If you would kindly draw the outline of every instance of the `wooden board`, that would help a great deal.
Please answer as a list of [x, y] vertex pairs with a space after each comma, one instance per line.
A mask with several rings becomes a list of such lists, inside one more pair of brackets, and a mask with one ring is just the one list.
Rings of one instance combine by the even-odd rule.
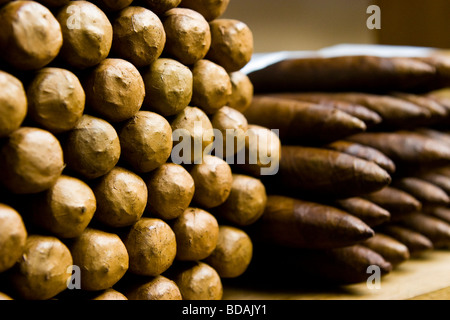
[[395, 300], [418, 299], [432, 300], [441, 299], [450, 299], [450, 250], [437, 250], [426, 253], [419, 258], [415, 258], [403, 263], [398, 266], [389, 274], [381, 278], [381, 289], [369, 289], [366, 283], [353, 284], [346, 286], [329, 288], [325, 291], [322, 290], [317, 292], [300, 288], [296, 291], [291, 289], [284, 292], [279, 290], [275, 292], [269, 289], [257, 291], [240, 287], [237, 285], [224, 285], [224, 300], [231, 300], [332, 300]]

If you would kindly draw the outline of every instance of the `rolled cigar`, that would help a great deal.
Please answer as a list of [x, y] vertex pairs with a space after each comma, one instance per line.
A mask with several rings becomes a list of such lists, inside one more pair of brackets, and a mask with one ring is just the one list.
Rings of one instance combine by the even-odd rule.
[[380, 231], [387, 235], [388, 235], [406, 245], [411, 255], [416, 255], [425, 251], [432, 250], [433, 248], [433, 243], [426, 237], [422, 234], [400, 225], [396, 224], [388, 224], [381, 227]]
[[264, 96], [255, 96], [250, 106], [244, 113], [249, 123], [265, 127], [271, 129], [279, 129], [279, 136], [282, 141], [297, 143], [309, 142], [318, 143], [325, 143], [340, 139], [356, 133], [365, 131], [367, 127], [361, 120], [341, 111], [318, 105], [311, 103], [301, 102], [287, 99]]
[[395, 92], [391, 94], [395, 97], [406, 100], [430, 111], [431, 117], [429, 123], [433, 123], [438, 121], [446, 117], [448, 113], [447, 109], [436, 101], [432, 99], [422, 95], [411, 94], [399, 92]]
[[67, 289], [67, 284], [72, 274], [73, 259], [68, 247], [56, 237], [37, 235], [32, 234], [28, 236], [22, 256], [11, 270], [8, 280], [12, 289], [19, 298], [27, 300], [47, 300], [54, 297], [60, 293]]
[[254, 47], [253, 44], [253, 35], [251, 29], [242, 21], [234, 19], [215, 19], [209, 23], [211, 32], [211, 43], [210, 48], [206, 56], [206, 58], [222, 66], [228, 72], [233, 72], [238, 71], [244, 67], [250, 60], [252, 56]]
[[351, 115], [361, 120], [369, 127], [373, 126], [382, 122], [382, 117], [377, 113], [366, 107], [362, 105], [341, 100], [334, 99], [330, 96], [323, 95], [315, 93], [310, 93], [296, 92], [294, 93], [276, 93], [270, 94], [270, 96], [288, 99], [295, 100], [303, 102], [308, 102], [318, 104], [339, 110]]
[[193, 200], [202, 208], [208, 209], [216, 207], [224, 203], [229, 196], [232, 188], [233, 177], [232, 174], [232, 169], [228, 163], [218, 157], [207, 155], [200, 164], [197, 164], [192, 167], [189, 172], [194, 181], [195, 189]]
[[0, 70], [0, 86], [2, 89], [0, 93], [0, 104], [2, 107], [0, 110], [0, 137], [4, 137], [16, 130], [21, 126], [27, 114], [28, 109], [27, 98], [22, 82], [14, 76]]
[[145, 181], [138, 175], [124, 168], [117, 166], [97, 181], [93, 187], [94, 194], [97, 201], [97, 208], [95, 214], [95, 218], [103, 224], [114, 228], [130, 226], [138, 221], [142, 216], [147, 205], [148, 193], [147, 187]]
[[415, 212], [409, 214], [403, 218], [399, 223], [404, 226], [422, 234], [431, 240], [435, 248], [449, 247], [450, 243], [450, 224], [438, 218], [419, 212]]
[[321, 93], [320, 95], [325, 95], [325, 97], [340, 101], [344, 101], [349, 103], [360, 104], [379, 114], [383, 120], [382, 123], [389, 127], [397, 128], [402, 127], [408, 127], [414, 125], [425, 123], [430, 120], [431, 114], [429, 110], [407, 101], [387, 95], [381, 95], [353, 92], [347, 93], [335, 93], [325, 94]]
[[28, 233], [21, 215], [13, 208], [5, 204], [0, 204], [0, 272], [10, 269], [19, 259], [24, 251]]
[[342, 199], [335, 200], [335, 204], [341, 209], [355, 216], [360, 219], [364, 222], [370, 227], [378, 226], [390, 220], [390, 213], [386, 210], [374, 203], [365, 199], [358, 197], [354, 197], [350, 198]]
[[424, 84], [430, 85], [435, 80], [436, 68], [428, 64], [411, 58], [399, 57], [355, 56], [341, 56], [327, 58], [317, 57], [293, 59], [287, 59], [248, 74], [258, 92], [317, 91], [380, 91], [392, 90], [405, 91], [419, 90]]
[[229, 98], [232, 92], [232, 87], [229, 75], [223, 67], [209, 60], [201, 59], [193, 64], [192, 68], [193, 80], [193, 91], [191, 104], [200, 108], [208, 114], [213, 114], [228, 103]]
[[128, 298], [123, 294], [114, 289], [110, 288], [105, 290], [93, 298], [91, 299], [94, 300], [128, 300]]
[[15, 68], [23, 70], [34, 70], [42, 68], [51, 62], [59, 53], [63, 44], [63, 37], [61, 27], [57, 20], [53, 15], [51, 11], [43, 5], [34, 1], [12, 1], [3, 6], [0, 11], [0, 30], [2, 30], [0, 37], [1, 57], [9, 64]]
[[145, 96], [145, 87], [144, 82], [139, 72], [135, 66], [126, 60], [108, 58], [99, 63], [90, 74], [87, 80], [84, 84], [86, 95], [86, 101], [90, 108], [96, 112], [101, 117], [110, 122], [120, 122], [131, 118], [140, 110]]
[[61, 175], [51, 187], [44, 192], [37, 195], [33, 202], [31, 215], [34, 223], [48, 231], [59, 238], [73, 238], [81, 235], [91, 221], [97, 208], [95, 195], [91, 188], [84, 182], [76, 178], [65, 175]]
[[129, 300], [182, 300], [182, 296], [180, 290], [175, 282], [163, 276], [159, 275], [159, 276], [149, 278], [144, 281], [141, 279], [138, 284], [136, 284], [126, 291], [126, 295]]
[[70, 1], [70, 3], [60, 9], [57, 15], [57, 20], [61, 26], [63, 37], [63, 43], [60, 54], [63, 60], [71, 66], [79, 69], [83, 69], [94, 66], [104, 60], [109, 54], [111, 49], [113, 34], [113, 28], [105, 13], [93, 3], [86, 1]]
[[283, 196], [276, 196], [272, 195], [268, 197], [267, 204], [261, 219], [249, 228], [248, 231], [254, 242], [260, 242], [297, 248], [320, 249], [337, 248], [355, 244], [365, 240], [373, 236], [374, 231], [358, 218], [346, 212], [333, 207], [311, 202], [299, 200]]
[[173, 144], [172, 139], [172, 130], [169, 122], [162, 116], [156, 113], [148, 111], [138, 111], [133, 117], [126, 121], [120, 129], [118, 134], [121, 146], [121, 153], [124, 160], [127, 163], [136, 171], [142, 173], [149, 172], [157, 168], [166, 162], [170, 156]]
[[259, 179], [243, 174], [233, 174], [232, 179], [233, 177], [230, 194], [224, 203], [214, 208], [213, 212], [217, 216], [238, 226], [247, 226], [253, 224], [260, 218], [264, 211], [267, 200], [267, 196], [265, 186]]
[[0, 150], [0, 180], [5, 187], [10, 191], [17, 194], [24, 194], [37, 193], [45, 190], [51, 187], [56, 181], [61, 174], [64, 168], [63, 150], [60, 143], [54, 135], [47, 131], [42, 129], [29, 127], [21, 127], [10, 134]]
[[167, 11], [178, 6], [180, 4], [181, 0], [145, 0], [145, 3], [148, 8], [157, 14], [160, 15], [164, 14]]
[[172, 163], [166, 163], [151, 172], [145, 181], [146, 181], [148, 192], [148, 198], [147, 211], [152, 215], [165, 220], [169, 220], [174, 219], [181, 215], [187, 209], [193, 198], [195, 190], [195, 185], [194, 180], [187, 170], [180, 165]]
[[80, 119], [85, 109], [85, 100], [86, 98], [84, 90], [77, 76], [69, 70], [58, 68], [43, 68], [37, 72], [27, 90], [27, 94], [29, 113], [29, 117], [40, 126], [53, 133], [59, 133], [70, 130], [75, 127], [76, 124]]
[[363, 145], [356, 143], [340, 140], [327, 144], [325, 148], [345, 153], [364, 159], [368, 161], [372, 161], [388, 172], [388, 173], [393, 174], [396, 168], [394, 162], [385, 155], [376, 149]]
[[197, 164], [202, 162], [203, 157], [211, 152], [213, 148], [214, 136], [213, 128], [210, 120], [205, 112], [199, 108], [195, 107], [187, 106], [171, 120], [171, 124], [173, 141], [173, 147], [171, 155], [172, 161], [178, 164], [184, 163], [187, 164]]
[[424, 208], [424, 212], [442, 220], [448, 223], [450, 223], [450, 208], [441, 206], [430, 206]]
[[410, 255], [408, 247], [402, 243], [395, 239], [387, 235], [377, 232], [376, 232], [374, 236], [361, 243], [361, 245], [365, 246], [380, 254], [383, 258], [394, 266], [399, 264], [409, 259]]
[[211, 21], [220, 17], [226, 10], [229, 4], [229, 0], [182, 0], [180, 6], [192, 9], [200, 13], [204, 16], [206, 20]]
[[229, 74], [232, 86], [232, 91], [228, 101], [228, 106], [237, 110], [243, 113], [249, 107], [253, 98], [254, 90], [253, 85], [250, 80], [246, 74], [240, 71], [236, 71]]
[[124, 242], [129, 255], [129, 271], [134, 274], [145, 276], [157, 276], [169, 269], [175, 259], [177, 246], [176, 243], [175, 235], [170, 226], [165, 222], [159, 219], [149, 218], [142, 218], [131, 227], [125, 237]]
[[143, 104], [143, 108], [156, 112], [164, 116], [172, 116], [181, 112], [184, 108], [188, 106], [192, 98], [193, 84], [193, 76], [191, 70], [186, 66], [175, 60], [166, 58], [160, 58], [143, 71], [143, 76], [146, 93]]
[[84, 114], [74, 128], [69, 131], [67, 139], [63, 142], [65, 160], [67, 164], [68, 168], [88, 179], [92, 179], [97, 178], [107, 173], [115, 167], [119, 160], [121, 152], [119, 137], [115, 129], [111, 124], [104, 120], [99, 118]]
[[247, 233], [242, 230], [235, 227], [222, 225], [219, 229], [217, 245], [213, 252], [204, 261], [216, 270], [221, 278], [236, 278], [243, 274], [247, 269], [251, 261], [253, 253], [253, 244], [251, 239]]
[[192, 65], [205, 57], [211, 45], [211, 31], [208, 23], [201, 14], [193, 10], [185, 8], [174, 8], [165, 12], [162, 20], [166, 34], [166, 43], [164, 49], [165, 53], [186, 65]]
[[281, 151], [282, 149], [279, 172], [275, 176], [266, 178], [273, 181], [272, 187], [277, 188], [281, 188], [292, 194], [306, 193], [310, 194], [331, 195], [341, 198], [356, 196], [377, 191], [390, 184], [391, 178], [387, 172], [374, 163], [343, 153], [327, 149], [293, 146], [282, 146]]
[[112, 50], [120, 57], [132, 63], [137, 67], [141, 67], [149, 65], [159, 58], [163, 51], [166, 41], [166, 36], [163, 24], [158, 16], [151, 11], [145, 8], [137, 6], [129, 6], [119, 12], [113, 23], [113, 35]]
[[450, 203], [450, 199], [446, 192], [437, 186], [424, 180], [418, 178], [412, 177], [402, 177], [404, 178], [395, 179], [392, 185], [398, 188], [407, 192], [424, 204], [442, 205], [446, 205]]
[[[281, 154], [281, 142], [278, 136], [278, 132], [267, 128], [256, 125], [249, 125], [245, 137], [245, 148], [236, 154], [236, 167], [253, 176], [256, 177], [262, 178], [263, 176], [274, 175], [278, 173]], [[244, 157], [241, 153], [245, 153]]]
[[450, 145], [450, 133], [448, 133], [441, 131], [436, 130], [429, 128], [419, 128], [414, 131], [416, 132], [429, 137], [443, 142]]
[[437, 53], [430, 56], [417, 58], [415, 59], [426, 63], [430, 65], [436, 69], [436, 82], [443, 88], [447, 87], [450, 83], [450, 62], [449, 57], [445, 54], [441, 54]]
[[325, 250], [313, 250], [295, 249], [276, 246], [266, 247], [262, 250], [256, 250], [248, 271], [242, 278], [257, 279], [268, 272], [277, 272], [279, 279], [267, 279], [266, 285], [278, 286], [282, 283], [297, 289], [299, 285], [312, 284], [315, 288], [320, 284], [330, 285], [330, 283], [340, 285], [359, 283], [367, 283], [374, 270], [369, 268], [379, 267], [379, 275], [383, 276], [392, 271], [392, 265], [376, 252], [362, 245], [357, 244], [350, 246]]
[[179, 216], [176, 219], [172, 220], [170, 224], [175, 234], [177, 245], [176, 259], [184, 261], [197, 261], [202, 260], [209, 256], [216, 247], [219, 236], [219, 225], [216, 218], [213, 215], [206, 211], [198, 208], [189, 207]]
[[223, 287], [221, 279], [217, 271], [206, 263], [198, 261], [199, 262], [180, 262], [172, 268], [168, 274], [169, 278], [174, 280], [179, 288], [183, 298], [183, 300], [221, 300], [223, 295]]
[[445, 175], [443, 171], [438, 170], [436, 171], [427, 172], [419, 174], [418, 173], [418, 178], [429, 182], [437, 186], [443, 190], [448, 194], [446, 195], [450, 195], [450, 175]]
[[129, 258], [127, 249], [118, 235], [87, 227], [85, 231], [70, 244], [70, 250], [72, 254], [74, 263], [80, 268], [81, 280], [80, 278], [81, 289], [89, 291], [98, 291], [110, 288], [118, 282], [124, 275], [128, 269], [129, 265]]
[[[245, 116], [237, 110], [227, 106], [224, 106], [215, 112], [211, 117], [211, 123], [213, 127], [221, 132], [222, 140], [221, 139], [222, 146], [216, 145], [215, 155], [221, 158], [228, 158], [242, 150], [245, 146], [248, 130], [248, 122]], [[215, 143], [218, 143], [219, 137], [215, 137]]]
[[417, 133], [409, 131], [361, 133], [351, 136], [347, 140], [366, 145], [379, 150], [391, 159], [397, 164], [401, 163], [410, 164], [425, 164], [429, 165], [436, 164], [447, 164], [450, 160], [450, 146], [431, 138], [425, 137]]
[[362, 195], [362, 197], [376, 204], [390, 212], [391, 216], [407, 213], [420, 210], [422, 207], [422, 203], [410, 194], [406, 192], [390, 186], [386, 186], [380, 190], [375, 192]]

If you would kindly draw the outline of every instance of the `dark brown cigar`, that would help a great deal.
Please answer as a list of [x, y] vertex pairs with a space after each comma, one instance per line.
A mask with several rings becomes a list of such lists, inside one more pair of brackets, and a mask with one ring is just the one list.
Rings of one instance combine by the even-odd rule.
[[279, 136], [282, 141], [288, 141], [297, 143], [302, 142], [314, 142], [325, 143], [357, 133], [362, 132], [366, 130], [366, 125], [360, 120], [344, 112], [334, 109], [311, 103], [266, 96], [255, 96], [250, 106], [244, 113], [249, 123], [259, 125], [271, 129], [279, 129]]
[[372, 161], [391, 174], [394, 173], [396, 168], [394, 162], [385, 155], [378, 150], [371, 147], [348, 141], [339, 140], [325, 146], [325, 148], [349, 154], [360, 158], [368, 161]]
[[388, 95], [380, 95], [356, 92], [340, 92], [336, 93], [312, 92], [298, 94], [310, 99], [340, 101], [353, 104], [361, 105], [378, 114], [382, 119], [382, 125], [386, 127], [397, 128], [402, 128], [415, 126], [428, 123], [428, 122], [431, 117], [431, 113], [428, 109], [421, 107], [416, 104]]
[[401, 224], [418, 232], [424, 235], [431, 240], [435, 248], [439, 248], [446, 247], [450, 245], [450, 224], [438, 218], [422, 213], [418, 212], [414, 212], [404, 217], [400, 222]]
[[435, 123], [448, 116], [448, 110], [444, 106], [433, 99], [422, 95], [411, 94], [407, 93], [396, 92], [391, 95], [409, 102], [417, 105], [429, 111], [431, 116], [427, 124]]
[[450, 224], [450, 208], [441, 206], [426, 206], [428, 207], [424, 207], [424, 212], [442, 220]]
[[398, 165], [398, 163], [431, 165], [440, 164], [448, 164], [450, 161], [450, 146], [437, 140], [423, 136], [417, 133], [409, 131], [399, 131], [395, 132], [361, 133], [347, 138], [348, 140], [375, 148], [382, 152], [391, 159]]
[[[416, 132], [426, 136], [443, 142], [450, 145], [450, 132], [445, 132], [436, 130], [429, 128], [420, 128], [415, 130], [415, 132]], [[449, 108], [449, 112], [450, 114], [450, 110]]]
[[[303, 286], [310, 284], [315, 288], [320, 284], [330, 285], [330, 282], [334, 284], [346, 284], [364, 282], [368, 281], [373, 273], [373, 269], [368, 268], [378, 266], [380, 271], [380, 277], [392, 271], [392, 265], [379, 254], [371, 249], [361, 245], [354, 245], [346, 247], [324, 250], [314, 250], [296, 249], [274, 246], [270, 246], [262, 248], [258, 247], [254, 254], [252, 262], [249, 267], [249, 271], [240, 278], [240, 282], [253, 279], [261, 279], [261, 276], [271, 273], [276, 273], [278, 276], [274, 283], [268, 282], [264, 283], [272, 287], [280, 287], [281, 282], [286, 287], [290, 287], [298, 289], [299, 284]], [[255, 284], [255, 280], [249, 283]]]
[[349, 213], [357, 217], [367, 224], [368, 226], [372, 227], [380, 225], [390, 220], [390, 213], [386, 210], [379, 206], [374, 203], [362, 198], [358, 197], [351, 197], [353, 198], [341, 199], [335, 201], [338, 208], [340, 208]]
[[408, 193], [393, 187], [388, 186], [378, 191], [364, 195], [362, 197], [380, 206], [390, 212], [391, 216], [399, 215], [411, 212], [420, 210], [422, 207], [422, 203]]
[[402, 243], [395, 239], [387, 235], [377, 232], [374, 236], [363, 242], [362, 245], [367, 247], [373, 250], [378, 253], [382, 256], [393, 265], [397, 265], [404, 261], [409, 259], [410, 255], [408, 247]]
[[374, 234], [372, 229], [359, 219], [346, 212], [333, 207], [311, 202], [304, 201], [282, 196], [269, 196], [265, 210], [260, 220], [249, 228], [249, 233], [254, 242], [260, 242], [298, 248], [334, 248], [348, 246], [366, 240]]
[[393, 224], [387, 224], [389, 225], [382, 226], [379, 231], [384, 233], [384, 234], [388, 235], [406, 245], [411, 255], [416, 255], [425, 251], [434, 249], [433, 244], [428, 238], [421, 234], [408, 228], [399, 225]]
[[450, 204], [450, 199], [446, 192], [437, 186], [431, 183], [421, 179], [413, 177], [406, 177], [398, 179], [394, 179], [393, 184], [396, 187], [407, 192], [424, 204], [445, 205]]
[[249, 76], [258, 92], [315, 91], [384, 91], [389, 90], [407, 91], [419, 89], [426, 83], [431, 88], [436, 76], [436, 68], [426, 63], [409, 58], [396, 58], [369, 56], [343, 56], [327, 58], [315, 57], [309, 58], [287, 59], [250, 73]]
[[319, 94], [300, 93], [296, 92], [292, 92], [288, 93], [274, 93], [269, 95], [269, 96], [288, 99], [294, 100], [302, 102], [306, 102], [318, 104], [322, 106], [326, 106], [332, 108], [345, 112], [361, 120], [369, 127], [379, 124], [382, 120], [381, 116], [377, 113], [362, 105], [333, 99]]
[[325, 195], [333, 195], [341, 198], [361, 195], [377, 191], [388, 185], [391, 181], [390, 175], [384, 170], [374, 163], [340, 152], [319, 148], [314, 148], [294, 146], [282, 146], [282, 150], [279, 171], [276, 175], [271, 178], [274, 180], [272, 187], [287, 189], [291, 193], [301, 192]]
[[438, 171], [434, 172], [430, 172], [421, 174], [418, 176], [419, 178], [429, 182], [437, 186], [443, 190], [448, 194], [446, 195], [450, 195], [450, 177], [440, 173], [441, 172]]

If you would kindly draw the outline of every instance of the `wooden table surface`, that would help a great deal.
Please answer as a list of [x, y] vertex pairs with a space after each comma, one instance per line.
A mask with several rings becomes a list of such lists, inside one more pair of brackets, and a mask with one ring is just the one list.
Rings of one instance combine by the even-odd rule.
[[246, 287], [241, 287], [237, 284], [224, 284], [224, 300], [231, 300], [331, 300], [404, 300], [408, 299], [437, 300], [450, 300], [450, 250], [436, 250], [425, 253], [420, 257], [413, 258], [405, 262], [394, 268], [392, 272], [381, 278], [381, 289], [369, 289], [365, 283], [360, 283], [339, 287], [335, 287], [324, 290], [314, 290], [298, 288], [294, 290], [290, 289], [285, 291], [278, 289], [275, 291], [268, 288], [264, 289], [253, 290]]

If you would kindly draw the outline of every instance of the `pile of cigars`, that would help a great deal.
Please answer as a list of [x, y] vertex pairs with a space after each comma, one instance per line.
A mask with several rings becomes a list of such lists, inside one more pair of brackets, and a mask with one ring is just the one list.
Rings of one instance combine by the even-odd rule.
[[316, 56], [286, 59], [247, 74], [254, 85], [254, 96], [251, 105], [244, 113], [249, 123], [279, 130], [279, 137], [282, 143], [279, 170], [275, 176], [261, 177], [269, 195], [265, 212], [257, 226], [252, 226], [249, 231], [255, 244], [254, 257], [246, 275], [252, 284], [266, 274], [278, 274], [270, 284], [266, 276], [265, 286], [300, 288], [310, 285], [345, 284], [368, 282], [375, 268], [379, 268], [381, 276], [388, 274], [401, 263], [416, 257], [425, 258], [428, 251], [450, 249], [450, 96], [450, 61], [447, 51], [435, 49], [429, 56], [423, 57], [353, 55], [326, 57]]
[[253, 87], [247, 76], [240, 71], [249, 61], [253, 52], [253, 34], [246, 24], [237, 20], [220, 18], [228, 6], [229, 0], [125, 0], [71, 1], [65, 0], [1, 1], [0, 6], [0, 174], [0, 299], [26, 300], [71, 299], [120, 300], [217, 300], [223, 297], [222, 279], [237, 277], [245, 271], [252, 258], [253, 244], [249, 235], [239, 227], [256, 221], [263, 213], [267, 198], [265, 187], [257, 177], [235, 172], [225, 160], [215, 155], [216, 133], [231, 131], [240, 135], [231, 155], [246, 149], [245, 136], [252, 129], [256, 136], [273, 134], [268, 128], [250, 126], [241, 111], [248, 107], [253, 95]]

